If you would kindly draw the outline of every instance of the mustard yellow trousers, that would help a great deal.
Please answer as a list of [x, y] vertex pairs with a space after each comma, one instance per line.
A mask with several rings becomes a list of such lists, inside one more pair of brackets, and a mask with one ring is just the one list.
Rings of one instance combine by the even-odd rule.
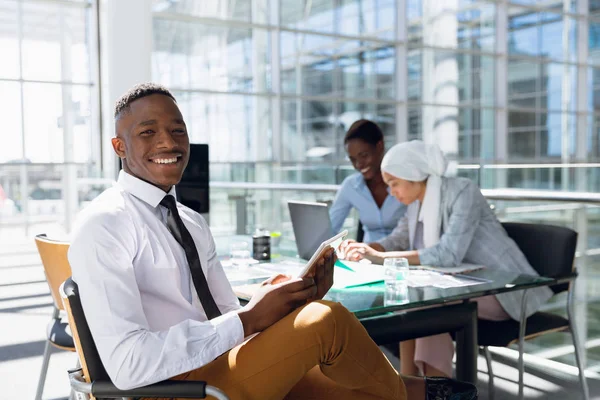
[[173, 378], [184, 380], [202, 380], [225, 391], [231, 400], [281, 400], [340, 399], [364, 400], [386, 399], [403, 400], [407, 399], [405, 386], [401, 378], [353, 314], [340, 304], [326, 301], [314, 301], [296, 310], [272, 326], [204, 366]]

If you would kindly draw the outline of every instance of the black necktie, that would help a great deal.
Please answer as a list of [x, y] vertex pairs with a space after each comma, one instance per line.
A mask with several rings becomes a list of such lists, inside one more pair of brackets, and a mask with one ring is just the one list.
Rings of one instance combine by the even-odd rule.
[[190, 270], [193, 282], [199, 298], [208, 318], [212, 319], [221, 315], [221, 313], [211, 293], [205, 276], [202, 269], [200, 260], [196, 246], [191, 235], [185, 226], [178, 212], [175, 198], [171, 195], [167, 195], [161, 200], [160, 204], [168, 209], [167, 227], [179, 244], [183, 247]]

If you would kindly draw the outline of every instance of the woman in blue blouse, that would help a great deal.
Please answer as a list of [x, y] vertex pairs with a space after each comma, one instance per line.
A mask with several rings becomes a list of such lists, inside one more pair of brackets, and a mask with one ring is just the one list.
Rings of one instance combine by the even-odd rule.
[[357, 209], [364, 232], [363, 241], [368, 243], [380, 240], [390, 234], [406, 211], [406, 207], [389, 194], [387, 186], [383, 180], [380, 166], [384, 153], [383, 135], [380, 128], [372, 121], [361, 119], [352, 124], [345, 136], [344, 143], [347, 154], [353, 166], [358, 172], [346, 178], [343, 182], [329, 211], [333, 230], [336, 233], [340, 231], [344, 221], [352, 208]]

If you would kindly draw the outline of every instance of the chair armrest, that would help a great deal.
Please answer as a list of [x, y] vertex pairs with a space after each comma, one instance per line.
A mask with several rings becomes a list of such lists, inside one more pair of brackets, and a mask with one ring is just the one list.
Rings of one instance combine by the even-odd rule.
[[125, 397], [170, 398], [174, 397], [179, 398], [205, 398], [207, 394], [221, 400], [229, 400], [223, 391], [208, 385], [203, 381], [183, 381], [169, 380], [134, 389], [124, 390], [118, 389], [112, 382], [105, 380], [96, 380], [90, 383], [85, 382], [82, 375], [81, 370], [69, 373], [70, 382], [73, 389], [78, 392], [89, 393], [98, 398], [115, 397]]
[[556, 284], [562, 284], [571, 282], [575, 280], [578, 276], [578, 272], [574, 271], [567, 275], [559, 277], [561, 278], [556, 278]]

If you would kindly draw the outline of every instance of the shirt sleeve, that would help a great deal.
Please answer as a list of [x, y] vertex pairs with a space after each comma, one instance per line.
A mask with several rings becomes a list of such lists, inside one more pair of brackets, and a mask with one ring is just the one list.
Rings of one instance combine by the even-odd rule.
[[390, 234], [377, 242], [387, 251], [401, 251], [408, 250], [410, 245], [408, 223], [408, 217], [405, 215], [401, 217], [396, 226]]
[[458, 195], [452, 206], [448, 224], [440, 238], [439, 243], [434, 246], [419, 250], [419, 255], [420, 263], [424, 265], [433, 265], [441, 267], [454, 267], [460, 264], [471, 244], [472, 240], [481, 218], [481, 210], [479, 206], [479, 201], [482, 195], [478, 187], [470, 181]]
[[339, 232], [341, 229], [345, 220], [349, 214], [352, 207], [350, 200], [350, 196], [349, 191], [350, 191], [349, 184], [348, 180], [345, 180], [339, 190], [329, 210], [329, 213], [334, 234]]
[[[82, 304], [90, 330], [102, 361], [112, 382], [120, 389], [129, 389], [155, 383], [203, 366], [243, 341], [243, 331], [240, 319], [233, 310], [209, 321], [186, 320], [161, 331], [154, 331], [149, 328], [136, 279], [133, 263], [138, 245], [134, 223], [127, 212], [109, 214], [103, 213], [90, 218], [74, 231], [68, 257], [72, 268], [73, 278], [78, 284]], [[211, 283], [220, 277], [216, 274], [212, 274]], [[227, 302], [229, 308], [235, 309], [234, 303]]]

